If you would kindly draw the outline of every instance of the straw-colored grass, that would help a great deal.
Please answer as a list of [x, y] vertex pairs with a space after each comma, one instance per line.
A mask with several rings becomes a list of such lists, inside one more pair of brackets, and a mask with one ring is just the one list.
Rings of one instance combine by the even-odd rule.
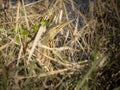
[[[83, 1], [78, 2], [74, 0], [38, 0], [38, 1], [31, 3], [26, 4], [18, 2], [16, 5], [12, 6], [8, 9], [1, 9], [0, 12], [0, 90], [108, 90], [112, 89], [115, 90], [119, 90], [120, 75], [120, 71], [119, 67], [120, 63], [119, 59], [120, 53], [119, 45], [120, 41], [119, 39], [120, 37], [120, 14], [119, 9], [120, 7], [119, 0], [106, 0], [102, 2], [101, 0], [96, 0], [87, 2]], [[86, 8], [84, 7], [87, 3], [90, 5]], [[45, 22], [41, 22], [44, 18]]]

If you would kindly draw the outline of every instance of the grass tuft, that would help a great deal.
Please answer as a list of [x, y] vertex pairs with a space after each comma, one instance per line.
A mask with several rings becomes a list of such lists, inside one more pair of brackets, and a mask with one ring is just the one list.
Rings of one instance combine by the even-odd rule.
[[120, 54], [119, 46], [120, 42], [120, 13], [119, 9], [120, 7], [119, 0], [97, 0], [91, 1], [83, 0], [79, 1], [75, 0], [39, 0], [27, 4], [18, 2], [17, 4], [12, 6], [8, 9], [0, 9], [0, 90], [111, 90], [109, 89], [117, 90], [119, 89], [120, 73], [120, 68], [119, 70], [120, 62], [119, 58]]

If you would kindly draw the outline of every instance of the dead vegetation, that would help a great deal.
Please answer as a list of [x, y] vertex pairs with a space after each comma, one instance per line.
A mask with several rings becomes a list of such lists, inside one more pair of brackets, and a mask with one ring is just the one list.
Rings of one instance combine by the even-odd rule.
[[[120, 62], [119, 60], [120, 52], [119, 46], [120, 42], [119, 37], [120, 39], [120, 17], [119, 6], [120, 8], [119, 0], [104, 0], [103, 2], [100, 0], [94, 0], [94, 2], [89, 2], [86, 8], [86, 2], [79, 3], [71, 0], [39, 0], [29, 4], [19, 3], [15, 6], [13, 6], [9, 9], [0, 11], [0, 89], [3, 90], [112, 90], [110, 89], [118, 90], [120, 89], [119, 85], [120, 79], [120, 68], [119, 70]], [[45, 23], [46, 28], [39, 28], [41, 27], [40, 23], [43, 18], [47, 19]]]

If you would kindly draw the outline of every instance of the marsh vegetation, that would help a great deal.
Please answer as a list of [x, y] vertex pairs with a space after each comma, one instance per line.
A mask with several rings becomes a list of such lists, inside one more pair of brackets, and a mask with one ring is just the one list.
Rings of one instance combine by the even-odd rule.
[[0, 90], [119, 90], [120, 88], [120, 59], [119, 61], [120, 53], [120, 10], [120, 0], [88, 0], [86, 7], [86, 2], [79, 2], [76, 0], [38, 0], [29, 4], [19, 3], [19, 2], [7, 9], [1, 9], [0, 12]]

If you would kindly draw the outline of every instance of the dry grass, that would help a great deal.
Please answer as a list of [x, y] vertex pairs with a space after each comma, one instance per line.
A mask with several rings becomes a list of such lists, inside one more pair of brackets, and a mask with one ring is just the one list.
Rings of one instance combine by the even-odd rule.
[[[119, 68], [120, 62], [118, 58], [120, 55], [119, 51], [120, 51], [119, 47], [120, 39], [119, 41], [120, 35], [120, 16], [118, 0], [110, 1], [111, 0], [106, 0], [103, 2], [100, 0], [96, 0], [93, 2], [89, 2], [89, 8], [83, 8], [85, 2], [82, 2], [82, 4], [78, 4], [77, 2], [70, 0], [39, 0], [29, 4], [24, 5], [24, 3], [21, 5], [19, 2], [16, 6], [12, 6], [10, 9], [0, 11], [0, 89], [3, 90], [107, 90], [111, 89], [117, 90], [120, 88], [118, 83], [120, 82], [120, 72]], [[45, 28], [41, 28], [40, 23], [43, 17], [49, 21]]]

